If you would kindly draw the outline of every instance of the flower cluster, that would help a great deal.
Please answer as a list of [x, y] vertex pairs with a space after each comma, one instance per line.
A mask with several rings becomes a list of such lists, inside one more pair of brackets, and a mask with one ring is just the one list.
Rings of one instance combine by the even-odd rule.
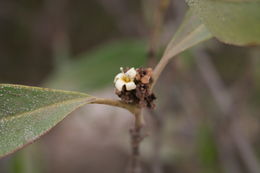
[[156, 98], [152, 92], [151, 91], [151, 85], [153, 81], [152, 76], [152, 69], [150, 68], [136, 68], [138, 69], [132, 68], [127, 68], [123, 69], [122, 67], [120, 68], [121, 72], [121, 73], [117, 74], [114, 80], [115, 85], [116, 89], [116, 94], [120, 97], [122, 101], [126, 103], [137, 104], [141, 106], [142, 107], [154, 108], [154, 106], [155, 106], [153, 102]]

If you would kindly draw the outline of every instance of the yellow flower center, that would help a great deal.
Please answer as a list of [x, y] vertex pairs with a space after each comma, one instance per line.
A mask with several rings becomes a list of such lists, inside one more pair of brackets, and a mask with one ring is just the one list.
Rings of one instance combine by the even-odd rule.
[[122, 78], [123, 81], [127, 83], [130, 82], [131, 82], [130, 76], [129, 78], [127, 75], [124, 75]]

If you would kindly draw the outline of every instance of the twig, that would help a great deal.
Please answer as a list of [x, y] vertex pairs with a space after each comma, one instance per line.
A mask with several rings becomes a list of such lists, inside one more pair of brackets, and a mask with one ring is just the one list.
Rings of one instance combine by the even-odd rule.
[[259, 173], [260, 169], [258, 161], [254, 153], [252, 148], [241, 131], [236, 122], [235, 120], [234, 122], [234, 117], [238, 116], [239, 112], [235, 107], [234, 99], [231, 96], [227, 91], [225, 87], [217, 73], [214, 67], [209, 60], [208, 55], [201, 51], [197, 51], [196, 54], [196, 60], [200, 71], [201, 71], [202, 75], [212, 94], [223, 115], [224, 115], [223, 119], [224, 119], [229, 123], [226, 125], [231, 125], [227, 129], [230, 134], [230, 136], [232, 139], [238, 150], [240, 155], [248, 169], [251, 173]]
[[156, 60], [156, 54], [157, 54], [160, 41], [161, 32], [164, 19], [166, 11], [169, 5], [169, 0], [159, 0], [158, 8], [156, 8], [154, 17], [154, 21], [153, 26], [151, 32], [150, 40], [149, 44], [148, 57], [148, 66], [152, 66], [155, 64]]
[[[162, 21], [163, 14], [159, 14], [155, 16], [155, 28], [152, 33], [152, 37], [150, 42], [150, 46], [148, 54], [148, 63], [151, 64], [155, 58], [155, 55], [158, 48], [158, 45], [157, 45], [160, 32]], [[153, 77], [154, 82], [153, 83], [151, 89], [153, 89], [161, 73], [168, 63], [169, 62], [169, 58], [167, 56], [163, 56], [160, 60], [158, 64], [156, 66], [154, 70]], [[168, 5], [169, 1], [167, 0], [161, 0], [161, 7], [157, 11], [161, 13], [166, 11], [165, 10]]]
[[122, 33], [127, 34], [133, 34], [138, 35], [140, 36], [145, 35], [146, 32], [143, 25], [144, 22], [142, 20], [139, 15], [134, 12], [134, 9], [131, 8], [130, 1], [126, 0], [98, 0], [98, 1], [102, 7], [106, 10], [107, 13], [113, 17], [116, 21], [118, 28]]
[[132, 151], [131, 165], [130, 169], [130, 173], [141, 173], [140, 160], [140, 144], [144, 137], [141, 133], [141, 130], [143, 126], [143, 120], [141, 112], [141, 110], [138, 111], [140, 112], [136, 112], [135, 117], [135, 121], [134, 126], [131, 130], [130, 128], [131, 141]]

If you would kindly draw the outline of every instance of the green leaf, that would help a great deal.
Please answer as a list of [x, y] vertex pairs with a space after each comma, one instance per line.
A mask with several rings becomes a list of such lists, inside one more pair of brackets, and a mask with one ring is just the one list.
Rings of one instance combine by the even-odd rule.
[[183, 22], [175, 34], [173, 38], [168, 45], [165, 51], [164, 56], [167, 60], [187, 49], [199, 43], [207, 40], [211, 38], [212, 38], [212, 36], [205, 26], [206, 25], [202, 24], [197, 16], [193, 14], [191, 10], [189, 10], [186, 15], [183, 21]]
[[186, 0], [188, 4], [192, 9], [196, 15], [198, 15], [202, 21], [212, 34], [218, 39], [223, 42], [238, 45], [260, 45], [260, 0]]
[[94, 98], [86, 94], [74, 92], [64, 91], [34, 87], [29, 87], [20, 85], [0, 84], [0, 157], [8, 154], [20, 148], [33, 141], [45, 133], [66, 117], [70, 113], [77, 108], [81, 106], [90, 102]]
[[60, 64], [60, 68], [45, 82], [45, 86], [56, 88], [69, 90], [88, 91], [99, 89], [109, 84], [112, 86], [113, 84], [114, 76], [120, 71], [119, 68], [122, 67], [139, 67], [145, 64], [146, 52], [145, 43], [143, 42], [131, 40], [120, 40], [122, 41], [111, 42], [99, 47], [76, 58], [74, 58], [75, 60], [70, 62], [66, 64]]

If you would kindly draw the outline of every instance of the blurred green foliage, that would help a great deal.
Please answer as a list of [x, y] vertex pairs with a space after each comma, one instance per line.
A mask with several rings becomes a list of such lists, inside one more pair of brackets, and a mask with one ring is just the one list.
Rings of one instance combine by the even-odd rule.
[[26, 166], [24, 162], [25, 162], [25, 160], [23, 156], [24, 156], [22, 152], [17, 152], [14, 158], [13, 156], [9, 164], [10, 166], [10, 173], [26, 173], [25, 170], [25, 166]]
[[218, 167], [218, 157], [217, 148], [213, 134], [212, 129], [206, 124], [202, 124], [198, 130], [197, 142], [198, 142], [197, 146], [199, 147], [197, 148], [198, 154], [198, 158], [203, 166], [203, 173], [217, 173], [220, 171]]
[[69, 62], [60, 63], [56, 70], [44, 84], [49, 87], [62, 89], [83, 91], [87, 91], [99, 89], [108, 85], [108, 84], [113, 85], [113, 78], [116, 74], [120, 72], [120, 67], [139, 67], [144, 65], [146, 57], [146, 52], [145, 43], [141, 41], [131, 40], [124, 40], [108, 43], [82, 55]]

